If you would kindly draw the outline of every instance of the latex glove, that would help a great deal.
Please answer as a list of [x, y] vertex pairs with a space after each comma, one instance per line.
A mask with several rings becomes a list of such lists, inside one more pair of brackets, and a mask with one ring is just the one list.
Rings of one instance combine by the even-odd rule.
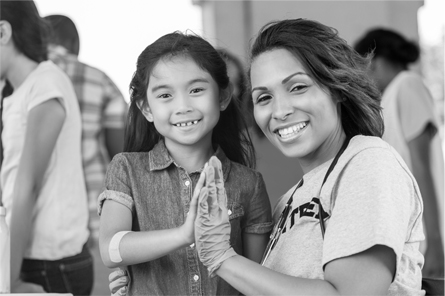
[[205, 186], [200, 193], [198, 207], [198, 214], [195, 223], [195, 241], [198, 254], [201, 261], [207, 268], [211, 277], [214, 277], [217, 270], [225, 260], [237, 254], [230, 245], [230, 238], [231, 226], [229, 220], [227, 206], [227, 198], [224, 186], [221, 162], [216, 157], [212, 157], [209, 161], [209, 165], [205, 169]]
[[123, 269], [118, 269], [109, 274], [109, 283], [110, 281], [109, 288], [112, 296], [126, 295], [128, 290], [129, 278], [127, 275], [127, 271]]

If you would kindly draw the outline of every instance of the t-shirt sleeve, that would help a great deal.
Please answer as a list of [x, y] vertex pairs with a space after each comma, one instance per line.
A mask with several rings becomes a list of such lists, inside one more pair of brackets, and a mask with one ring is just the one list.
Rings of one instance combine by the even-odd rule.
[[62, 72], [51, 71], [46, 71], [44, 74], [39, 76], [34, 83], [31, 89], [30, 95], [27, 99], [27, 104], [26, 108], [28, 112], [35, 107], [51, 99], [58, 99], [64, 108], [66, 108], [65, 100], [68, 99], [64, 96], [64, 92], [61, 90], [65, 87], [72, 87], [68, 77], [64, 76], [65, 74]]
[[390, 150], [381, 148], [368, 148], [355, 155], [344, 168], [332, 192], [335, 202], [333, 206], [331, 216], [327, 224], [323, 249], [323, 266], [332, 260], [360, 253], [376, 245], [383, 245], [392, 249], [396, 255], [398, 263], [400, 262], [405, 242], [410, 239], [413, 221], [421, 216], [421, 202], [416, 192], [414, 184], [409, 174]]
[[428, 124], [432, 124], [437, 129], [434, 112], [433, 99], [428, 89], [420, 77], [412, 75], [406, 77], [401, 83], [398, 93], [397, 101], [402, 130], [407, 141], [408, 142], [414, 139], [422, 133]]
[[255, 185], [254, 192], [249, 204], [249, 208], [245, 210], [246, 216], [245, 223], [244, 232], [249, 233], [253, 233], [262, 234], [267, 233], [271, 231], [273, 226], [270, 201], [266, 190], [266, 186], [263, 179], [261, 174], [257, 172]]
[[122, 94], [118, 88], [115, 84], [109, 77], [104, 74], [103, 89], [104, 87], [105, 104], [104, 109], [103, 124], [105, 128], [114, 129], [120, 129], [124, 128], [125, 124], [125, 119], [128, 107], [126, 102]]
[[128, 168], [129, 164], [123, 154], [117, 154], [110, 163], [107, 169], [104, 185], [104, 191], [99, 195], [97, 207], [98, 207], [98, 214], [101, 215], [103, 204], [106, 200], [112, 200], [121, 204], [127, 207], [133, 214], [135, 209], [134, 202], [130, 185], [130, 181]]

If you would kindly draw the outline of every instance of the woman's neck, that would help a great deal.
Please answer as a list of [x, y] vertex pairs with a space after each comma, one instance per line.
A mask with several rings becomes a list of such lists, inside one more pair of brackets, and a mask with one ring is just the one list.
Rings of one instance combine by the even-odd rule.
[[204, 145], [203, 144], [189, 145], [189, 146], [171, 142], [166, 140], [166, 146], [171, 156], [176, 163], [190, 173], [201, 169], [214, 153], [214, 150], [210, 141]]
[[343, 144], [346, 139], [346, 135], [342, 128], [336, 131], [338, 132], [333, 133], [331, 137], [327, 139], [322, 145], [305, 158], [299, 159], [299, 162], [304, 174], [306, 174], [315, 168], [332, 159], [333, 159], [338, 152], [341, 148]]
[[30, 59], [23, 54], [19, 53], [13, 57], [13, 60], [9, 62], [11, 66], [6, 74], [6, 78], [11, 84], [15, 91], [26, 79], [37, 67], [38, 63]]

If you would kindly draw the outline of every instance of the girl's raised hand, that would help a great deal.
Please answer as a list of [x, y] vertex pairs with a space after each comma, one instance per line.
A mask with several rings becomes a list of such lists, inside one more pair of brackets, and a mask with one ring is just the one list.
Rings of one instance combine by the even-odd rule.
[[205, 186], [201, 191], [199, 198], [198, 209], [198, 214], [195, 223], [195, 238], [196, 246], [200, 260], [207, 268], [211, 276], [214, 276], [214, 272], [218, 269], [225, 260], [237, 254], [230, 245], [230, 240], [231, 226], [229, 220], [227, 206], [227, 198], [224, 187], [223, 177], [221, 163], [216, 157], [212, 157], [209, 162], [209, 166], [205, 170], [206, 179]]
[[198, 197], [202, 194], [206, 194], [201, 190], [206, 187], [204, 187], [205, 179], [206, 179], [205, 175], [205, 167], [200, 175], [199, 179], [197, 183], [191, 200], [188, 214], [184, 223], [180, 228], [181, 237], [183, 237], [187, 245], [191, 244], [195, 241], [194, 228], [195, 221], [197, 213]]

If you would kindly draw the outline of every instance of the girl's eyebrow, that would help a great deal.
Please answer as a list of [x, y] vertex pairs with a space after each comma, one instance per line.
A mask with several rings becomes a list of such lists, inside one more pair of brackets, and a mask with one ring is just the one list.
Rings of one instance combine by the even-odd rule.
[[[153, 93], [160, 89], [167, 89], [172, 87], [166, 84], [160, 84], [162, 85], [157, 85], [152, 88], [151, 92]], [[194, 79], [188, 82], [188, 85], [191, 85], [198, 82], [205, 83], [209, 83], [209, 81], [207, 79], [203, 78], [196, 78], [198, 79]]]
[[198, 79], [194, 79], [189, 82], [189, 85], [199, 82], [205, 83], [209, 83], [209, 81], [207, 79], [203, 78], [196, 78]]
[[[285, 84], [286, 83], [293, 77], [298, 75], [302, 75], [309, 76], [306, 73], [302, 72], [299, 71], [299, 72], [294, 73], [290, 75], [282, 80], [281, 84]], [[267, 90], [267, 87], [263, 87], [259, 86], [261, 87], [256, 87], [252, 89], [252, 93], [257, 90]]]

